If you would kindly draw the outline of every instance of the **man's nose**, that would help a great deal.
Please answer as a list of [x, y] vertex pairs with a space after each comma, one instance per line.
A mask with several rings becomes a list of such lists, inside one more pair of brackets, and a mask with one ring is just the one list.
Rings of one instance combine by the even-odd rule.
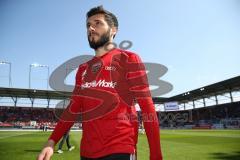
[[95, 29], [91, 24], [88, 29], [90, 31], [95, 31]]

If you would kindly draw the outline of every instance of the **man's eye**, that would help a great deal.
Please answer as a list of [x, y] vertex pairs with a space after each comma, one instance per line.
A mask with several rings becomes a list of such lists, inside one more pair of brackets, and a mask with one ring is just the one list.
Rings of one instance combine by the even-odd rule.
[[100, 25], [101, 23], [100, 22], [96, 22], [96, 25]]

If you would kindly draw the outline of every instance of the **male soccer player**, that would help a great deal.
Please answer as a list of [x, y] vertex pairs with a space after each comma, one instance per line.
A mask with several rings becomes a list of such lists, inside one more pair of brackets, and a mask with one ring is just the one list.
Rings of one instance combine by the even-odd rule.
[[162, 160], [162, 156], [160, 144], [159, 125], [153, 103], [150, 93], [146, 76], [143, 64], [137, 54], [127, 51], [115, 48], [114, 49], [113, 40], [118, 30], [118, 20], [114, 14], [106, 10], [101, 6], [91, 9], [87, 14], [87, 32], [89, 44], [95, 51], [95, 56], [89, 61], [79, 66], [76, 76], [76, 83], [75, 88], [71, 97], [71, 102], [65, 110], [50, 137], [38, 157], [38, 160], [49, 160], [52, 155], [54, 150], [54, 146], [60, 139], [66, 131], [70, 129], [77, 117], [81, 117], [83, 131], [80, 148], [80, 154], [81, 160], [136, 160], [138, 131], [138, 124], [136, 110], [134, 106], [135, 101], [138, 103], [142, 111], [142, 115], [150, 149], [150, 160]]

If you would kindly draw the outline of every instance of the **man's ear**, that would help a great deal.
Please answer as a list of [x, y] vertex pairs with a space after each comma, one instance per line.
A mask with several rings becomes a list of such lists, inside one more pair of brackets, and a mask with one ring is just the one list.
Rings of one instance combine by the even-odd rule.
[[113, 37], [115, 37], [116, 34], [118, 30], [116, 27], [111, 27], [111, 29]]

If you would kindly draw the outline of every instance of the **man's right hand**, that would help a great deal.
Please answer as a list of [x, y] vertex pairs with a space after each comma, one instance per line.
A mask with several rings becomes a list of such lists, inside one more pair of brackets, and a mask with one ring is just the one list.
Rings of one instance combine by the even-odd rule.
[[53, 140], [49, 140], [46, 144], [44, 148], [42, 150], [40, 154], [38, 155], [37, 160], [50, 160], [52, 155], [53, 155], [54, 151], [54, 146], [55, 144]]

